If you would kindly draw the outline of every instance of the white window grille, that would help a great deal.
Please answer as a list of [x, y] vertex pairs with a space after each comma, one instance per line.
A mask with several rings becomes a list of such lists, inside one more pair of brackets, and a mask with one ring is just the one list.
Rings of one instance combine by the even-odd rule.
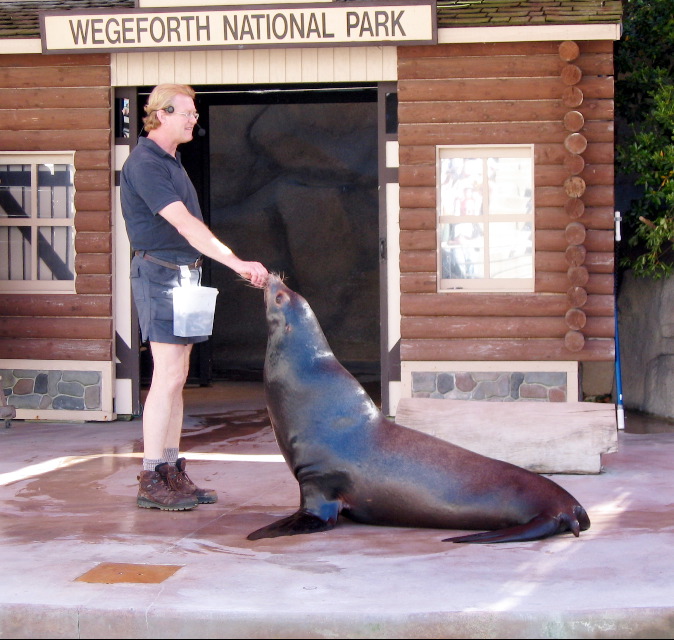
[[73, 292], [75, 276], [74, 223], [75, 206], [74, 167], [74, 152], [44, 153], [0, 153], [0, 290], [7, 292]]

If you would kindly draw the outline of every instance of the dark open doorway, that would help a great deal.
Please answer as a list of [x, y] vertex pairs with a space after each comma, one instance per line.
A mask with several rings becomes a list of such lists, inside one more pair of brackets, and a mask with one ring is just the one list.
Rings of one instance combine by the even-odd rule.
[[[377, 89], [371, 86], [302, 87], [236, 89], [196, 88], [200, 124], [206, 132], [181, 148], [183, 161], [200, 194], [204, 216], [211, 229], [242, 258], [262, 261], [270, 270], [283, 274], [289, 286], [308, 299], [338, 360], [362, 381], [380, 381], [379, 209], [378, 178]], [[208, 260], [204, 272], [204, 282], [219, 289], [214, 332], [209, 342], [196, 350], [190, 381], [261, 379], [266, 345], [266, 328], [262, 293], [247, 285], [230, 270]]]

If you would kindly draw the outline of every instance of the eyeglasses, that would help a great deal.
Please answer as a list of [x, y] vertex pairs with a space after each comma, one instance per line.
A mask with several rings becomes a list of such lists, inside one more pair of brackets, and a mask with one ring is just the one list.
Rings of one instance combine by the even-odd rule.
[[187, 119], [194, 118], [196, 122], [199, 118], [199, 113], [197, 112], [173, 112], [174, 114], [183, 116]]

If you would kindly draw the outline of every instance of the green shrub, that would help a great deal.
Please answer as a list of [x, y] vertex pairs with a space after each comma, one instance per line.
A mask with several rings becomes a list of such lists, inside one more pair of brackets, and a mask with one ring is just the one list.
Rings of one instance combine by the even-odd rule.
[[625, 0], [622, 38], [616, 45], [616, 106], [619, 123], [619, 133], [616, 157], [616, 174], [630, 177], [639, 188], [639, 195], [631, 202], [628, 210], [622, 214], [625, 224], [625, 235], [629, 249], [620, 266], [632, 268], [636, 275], [656, 279], [670, 275], [674, 269], [674, 0]]

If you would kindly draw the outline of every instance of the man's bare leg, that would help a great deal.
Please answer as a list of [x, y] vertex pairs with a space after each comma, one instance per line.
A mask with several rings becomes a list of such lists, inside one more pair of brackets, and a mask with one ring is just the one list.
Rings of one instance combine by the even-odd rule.
[[189, 368], [189, 359], [192, 346], [151, 342], [153, 362], [153, 376], [143, 411], [144, 458], [149, 459], [162, 459], [166, 447], [179, 447], [183, 418], [183, 391]]
[[144, 451], [143, 470], [138, 478], [140, 483], [137, 501], [137, 506], [145, 508], [157, 508], [165, 510], [189, 510], [198, 505], [197, 496], [191, 496], [175, 490], [168, 478], [177, 474], [176, 468], [166, 463], [164, 452], [168, 442], [176, 441], [176, 447], [179, 445], [183, 414], [183, 403], [182, 394], [188, 371], [191, 345], [179, 345], [151, 342], [153, 361], [153, 374], [143, 413], [143, 427]]
[[[217, 492], [212, 489], [199, 488], [186, 474], [186, 458], [179, 458], [179, 450], [184, 418], [184, 400], [182, 392], [189, 372], [190, 356], [192, 345], [187, 345], [182, 353], [183, 365], [180, 389], [169, 398], [164, 395], [156, 394], [162, 403], [170, 406], [170, 411], [167, 418], [164, 446], [161, 456], [162, 460], [168, 463], [168, 467], [161, 472], [167, 474], [167, 480], [170, 488], [182, 495], [194, 498], [201, 504], [211, 504], [217, 502]], [[169, 360], [172, 365], [174, 362], [174, 355], [170, 353]], [[151, 389], [155, 388], [155, 379], [153, 374]], [[170, 382], [162, 382], [161, 384], [169, 388]], [[155, 369], [159, 366], [155, 358]], [[161, 347], [174, 346], [162, 344]], [[161, 356], [165, 355], [160, 347]], [[162, 378], [158, 377], [158, 381]]]

